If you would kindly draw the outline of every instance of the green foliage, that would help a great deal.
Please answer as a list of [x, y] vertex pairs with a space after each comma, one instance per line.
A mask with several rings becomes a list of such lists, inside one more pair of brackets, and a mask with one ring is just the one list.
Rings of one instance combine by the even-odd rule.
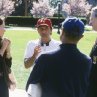
[[[10, 16], [6, 18], [5, 23], [7, 26], [11, 26], [9, 25], [14, 26], [27, 27], [35, 27], [36, 24], [38, 19], [40, 18], [27, 17], [23, 16], [17, 16], [19, 17], [15, 16]], [[57, 18], [55, 14], [55, 17], [52, 17], [50, 18], [54, 27], [55, 24], [57, 27], [58, 23], [62, 23], [64, 19], [64, 18], [60, 16], [60, 20], [58, 22], [58, 16]], [[85, 17], [79, 17], [84, 23], [85, 25], [87, 21]]]

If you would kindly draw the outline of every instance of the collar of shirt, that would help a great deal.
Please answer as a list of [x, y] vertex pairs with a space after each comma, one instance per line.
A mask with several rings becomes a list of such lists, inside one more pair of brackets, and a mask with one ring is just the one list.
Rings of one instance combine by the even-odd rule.
[[46, 43], [40, 42], [41, 47], [42, 46], [47, 45], [45, 46], [49, 46], [51, 40]]

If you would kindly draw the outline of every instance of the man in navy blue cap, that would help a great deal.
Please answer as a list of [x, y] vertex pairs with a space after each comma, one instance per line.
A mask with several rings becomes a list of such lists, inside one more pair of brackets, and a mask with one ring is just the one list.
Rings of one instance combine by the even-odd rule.
[[28, 89], [29, 84], [35, 84], [40, 83], [42, 89], [42, 93], [41, 97], [85, 97], [88, 85], [89, 78], [91, 67], [91, 59], [87, 56], [79, 51], [77, 47], [77, 44], [79, 40], [83, 37], [84, 29], [84, 25], [82, 21], [77, 18], [67, 18], [62, 24], [62, 30], [60, 36], [60, 38], [62, 42], [59, 49], [58, 50], [41, 55], [36, 62], [36, 64], [33, 70], [30, 75], [29, 79], [28, 80], [26, 89]]

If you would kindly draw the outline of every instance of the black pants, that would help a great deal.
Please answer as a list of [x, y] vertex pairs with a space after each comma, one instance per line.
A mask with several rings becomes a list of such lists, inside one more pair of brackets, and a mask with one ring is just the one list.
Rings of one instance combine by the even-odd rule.
[[0, 97], [9, 97], [9, 91], [7, 86], [5, 82], [3, 77], [0, 76]]

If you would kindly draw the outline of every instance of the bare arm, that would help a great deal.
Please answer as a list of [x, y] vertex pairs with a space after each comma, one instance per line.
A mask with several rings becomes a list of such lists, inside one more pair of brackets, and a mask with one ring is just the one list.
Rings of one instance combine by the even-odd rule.
[[6, 50], [7, 52], [6, 58], [10, 59], [11, 58], [11, 54], [10, 49], [11, 41]]
[[25, 58], [24, 61], [24, 65], [26, 69], [31, 67], [34, 63], [38, 55], [41, 51], [41, 50], [40, 46], [36, 46], [34, 50], [34, 52], [33, 56], [29, 58]]
[[34, 54], [33, 56], [29, 58], [25, 58], [24, 61], [24, 65], [26, 69], [31, 67], [34, 63], [35, 59], [36, 61], [36, 56]]
[[10, 86], [10, 90], [14, 90], [16, 87], [16, 80], [14, 75], [12, 71], [10, 74], [9, 72], [9, 78], [12, 82], [12, 84]]

